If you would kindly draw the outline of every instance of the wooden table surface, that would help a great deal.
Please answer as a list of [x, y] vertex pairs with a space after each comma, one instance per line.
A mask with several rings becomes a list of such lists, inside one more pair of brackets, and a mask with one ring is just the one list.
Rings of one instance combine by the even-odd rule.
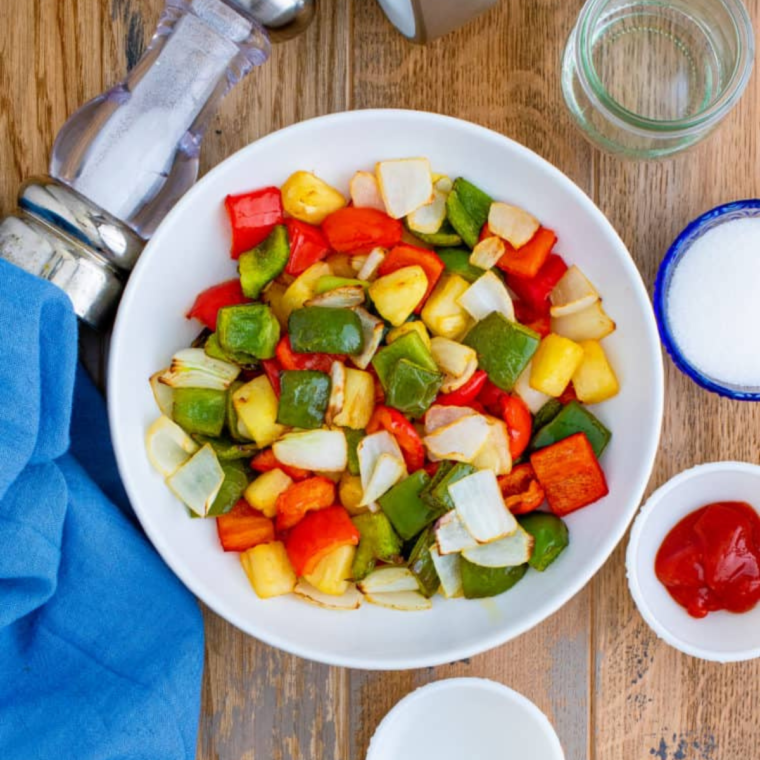
[[[637, 612], [626, 589], [622, 544], [593, 581], [557, 614], [517, 640], [466, 662], [411, 672], [375, 673], [333, 668], [301, 660], [256, 642], [206, 610], [207, 645], [198, 749], [200, 760], [361, 760], [377, 723], [394, 703], [420, 685], [448, 676], [487, 676], [515, 688], [540, 705], [556, 727], [569, 760], [759, 760], [760, 663], [719, 666], [687, 658], [655, 639]], [[650, 287], [666, 246], [689, 219], [720, 202], [757, 195], [760, 83], [755, 76], [741, 102], [717, 134], [691, 152], [666, 162], [631, 164], [601, 155], [584, 142], [566, 114], [558, 85], [562, 46], [581, 7], [580, 0], [507, 0], [465, 28], [423, 48], [407, 42], [388, 24], [374, 0], [322, 0], [317, 19], [304, 36], [276, 47], [270, 61], [231, 93], [209, 130], [203, 149], [204, 170], [253, 140], [276, 129], [316, 115], [355, 108], [396, 107], [435, 111], [475, 121], [520, 141], [558, 166], [591, 195], [622, 235]], [[72, 110], [116, 81], [137, 60], [163, 6], [160, 0], [0, 0], [0, 212], [10, 212], [20, 180], [45, 171], [54, 135]], [[649, 489], [695, 463], [723, 459], [756, 461], [760, 434], [760, 407], [709, 396], [679, 374], [666, 361], [666, 409], [661, 448]], [[748, 0], [753, 17], [760, 15], [760, 0]]]

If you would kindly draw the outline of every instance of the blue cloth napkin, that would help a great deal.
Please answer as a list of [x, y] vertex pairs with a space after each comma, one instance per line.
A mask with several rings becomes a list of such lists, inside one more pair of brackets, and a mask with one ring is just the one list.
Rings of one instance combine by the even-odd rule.
[[4, 760], [139, 760], [185, 760], [195, 757], [203, 651], [203, 623], [195, 600], [159, 558], [135, 523], [117, 474], [102, 399], [84, 372], [77, 369], [77, 324], [68, 298], [58, 289], [0, 260], [0, 757]]

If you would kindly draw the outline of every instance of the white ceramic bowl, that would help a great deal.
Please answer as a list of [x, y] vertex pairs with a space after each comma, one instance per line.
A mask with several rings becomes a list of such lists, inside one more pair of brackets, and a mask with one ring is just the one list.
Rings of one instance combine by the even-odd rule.
[[[432, 114], [392, 110], [342, 113], [297, 124], [248, 146], [213, 170], [181, 200], [151, 240], [130, 279], [114, 329], [108, 380], [110, 421], [120, 471], [135, 510], [145, 530], [164, 559], [193, 592], [220, 615], [260, 640], [308, 658], [354, 668], [397, 669], [434, 665], [474, 655], [517, 636], [551, 615], [587, 583], [622, 537], [643, 495], [658, 443], [663, 401], [661, 353], [651, 306], [637, 270], [618, 235], [590, 199], [564, 175], [534, 153], [496, 133], [465, 122]], [[568, 518], [572, 545], [543, 575], [534, 571], [511, 591], [487, 603], [437, 598], [431, 612], [401, 613], [366, 605], [356, 613], [325, 611], [291, 597], [261, 602], [251, 590], [234, 554], [225, 554], [219, 546], [213, 521], [190, 520], [149, 464], [143, 444], [146, 429], [157, 414], [147, 380], [178, 349], [189, 344], [200, 328], [183, 317], [198, 291], [235, 275], [235, 264], [228, 257], [229, 233], [222, 204], [225, 195], [284, 181], [295, 169], [309, 169], [343, 189], [356, 168], [371, 168], [378, 159], [426, 155], [437, 171], [468, 177], [496, 197], [527, 208], [559, 233], [559, 250], [586, 272], [605, 297], [605, 305], [619, 329], [604, 342], [621, 381], [621, 394], [595, 410], [614, 433], [603, 460], [611, 495]]]
[[722, 611], [710, 613], [704, 619], [695, 619], [676, 603], [656, 577], [654, 569], [655, 557], [664, 538], [681, 519], [698, 508], [717, 501], [746, 501], [760, 512], [760, 466], [739, 462], [728, 461], [697, 466], [681, 473], [662, 486], [651, 496], [635, 520], [628, 545], [626, 558], [629, 587], [640, 612], [653, 631], [668, 644], [685, 653], [702, 659], [726, 663], [760, 658], [760, 605], [750, 612], [739, 615]]
[[435, 758], [439, 760], [459, 760], [469, 758], [500, 760], [510, 758], [529, 758], [533, 760], [564, 760], [565, 756], [556, 733], [549, 720], [537, 706], [521, 694], [497, 682], [480, 678], [455, 678], [434, 682], [416, 690], [397, 703], [381, 722], [372, 738], [366, 760], [417, 760], [421, 758]]

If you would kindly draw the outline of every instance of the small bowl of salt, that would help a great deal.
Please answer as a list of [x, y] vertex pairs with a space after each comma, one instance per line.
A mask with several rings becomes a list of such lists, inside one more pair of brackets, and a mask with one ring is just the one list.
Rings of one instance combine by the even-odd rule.
[[757, 336], [760, 323], [760, 198], [729, 203], [710, 210], [689, 224], [671, 246], [660, 266], [655, 284], [654, 307], [662, 341], [676, 366], [698, 384], [708, 390], [733, 399], [760, 401], [760, 341]]

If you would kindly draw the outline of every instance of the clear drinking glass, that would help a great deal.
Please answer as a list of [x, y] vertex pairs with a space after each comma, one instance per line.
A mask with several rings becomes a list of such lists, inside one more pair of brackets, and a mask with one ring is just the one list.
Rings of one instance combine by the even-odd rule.
[[562, 89], [568, 108], [587, 137], [604, 150], [631, 158], [659, 158], [692, 146], [714, 129], [738, 101], [751, 75], [754, 55], [754, 37], [750, 18], [741, 0], [587, 0], [566, 45], [562, 73]]

